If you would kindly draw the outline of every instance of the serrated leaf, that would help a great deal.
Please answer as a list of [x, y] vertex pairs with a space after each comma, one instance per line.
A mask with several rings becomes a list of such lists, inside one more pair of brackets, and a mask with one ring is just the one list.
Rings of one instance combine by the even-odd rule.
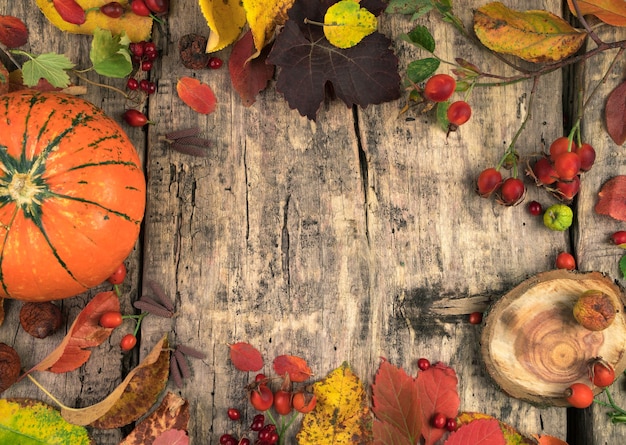
[[98, 74], [109, 77], [118, 78], [123, 78], [129, 75], [133, 67], [131, 57], [128, 47], [129, 41], [124, 35], [120, 36], [113, 36], [109, 30], [98, 29], [94, 29], [94, 35], [91, 46], [90, 57], [94, 69]]
[[256, 58], [264, 47], [273, 39], [276, 27], [283, 25], [287, 17], [287, 12], [294, 2], [294, 0], [243, 0], [243, 5], [246, 15], [246, 19], [252, 34], [256, 51], [249, 56], [252, 58]]
[[401, 34], [400, 38], [412, 44], [422, 48], [429, 52], [433, 53], [435, 50], [436, 44], [434, 39], [428, 28], [422, 25], [418, 25], [406, 34]]
[[620, 260], [619, 263], [620, 272], [622, 273], [623, 280], [624, 279], [626, 279], [626, 255], [623, 255]]
[[510, 425], [503, 422], [487, 414], [475, 412], [462, 412], [457, 417], [457, 423], [459, 427], [468, 424], [477, 420], [496, 420], [504, 437], [505, 443], [508, 445], [536, 445], [536, 442], [532, 439], [522, 435], [522, 434]]
[[238, 342], [233, 344], [229, 345], [230, 351], [230, 359], [236, 369], [246, 372], [251, 371], [258, 371], [264, 366], [263, 358], [260, 352], [253, 346], [245, 342]]
[[0, 43], [4, 44], [8, 48], [16, 48], [27, 43], [28, 39], [28, 29], [22, 20], [16, 17], [3, 15], [0, 15]]
[[92, 444], [87, 431], [84, 427], [70, 424], [62, 418], [60, 412], [52, 407], [39, 401], [28, 399], [0, 399], [0, 443], [5, 444], [41, 445], [45, 444], [66, 445], [88, 445]]
[[324, 16], [324, 24], [323, 28], [325, 36], [331, 44], [340, 48], [349, 48], [355, 46], [365, 37], [376, 31], [378, 23], [376, 17], [366, 9], [360, 7], [359, 3], [355, 0], [341, 0], [329, 7]]
[[246, 23], [246, 12], [241, 2], [233, 0], [199, 0], [201, 11], [204, 16], [211, 31], [209, 35], [206, 51], [211, 52], [218, 51], [228, 46], [236, 41], [240, 35]]
[[15, 53], [26, 55], [30, 59], [22, 65], [22, 75], [24, 84], [31, 87], [37, 85], [40, 79], [45, 79], [53, 86], [59, 88], [66, 88], [70, 83], [70, 78], [66, 71], [73, 68], [74, 64], [64, 55], [55, 53], [47, 53], [36, 56], [34, 56], [22, 51], [14, 51]]
[[458, 412], [460, 401], [457, 390], [458, 380], [455, 371], [451, 368], [441, 363], [437, 363], [426, 370], [419, 373], [417, 380], [419, 388], [421, 403], [420, 407], [422, 416], [422, 434], [425, 439], [425, 445], [431, 445], [438, 441], [444, 434], [444, 430], [432, 426], [430, 419], [437, 413], [441, 413], [448, 417], [455, 417]]
[[449, 445], [465, 445], [469, 444], [476, 445], [506, 445], [505, 439], [500, 428], [499, 423], [496, 419], [482, 419], [475, 420], [461, 427], [451, 434], [444, 444]]
[[343, 363], [342, 366], [329, 373], [326, 378], [313, 384], [313, 391], [317, 398], [316, 409], [303, 417], [301, 429], [297, 435], [298, 445], [365, 445], [371, 443], [370, 417], [367, 394], [363, 385], [359, 379], [352, 371], [347, 363]]
[[420, 83], [424, 81], [430, 77], [436, 72], [440, 65], [440, 60], [435, 58], [426, 58], [413, 61], [407, 66], [407, 76], [412, 82], [416, 84]]
[[276, 373], [281, 376], [288, 374], [292, 382], [301, 382], [305, 381], [311, 377], [312, 373], [305, 359], [297, 356], [287, 355], [280, 355], [275, 358], [273, 362], [273, 367]]
[[606, 100], [604, 117], [605, 116], [607, 131], [612, 140], [618, 145], [623, 145], [626, 140], [626, 80], [617, 86], [609, 95]]
[[477, 37], [486, 47], [494, 51], [505, 54], [510, 54], [531, 62], [552, 62], [562, 60], [576, 53], [583, 43], [586, 37], [586, 33], [578, 31], [561, 18], [547, 11], [539, 10], [515, 11], [498, 2], [492, 2], [476, 10], [474, 14], [474, 29]]
[[[626, 2], [623, 0], [578, 0], [578, 5], [583, 15], [594, 15], [600, 20], [610, 25], [623, 27], [626, 26]], [[576, 15], [576, 11], [573, 5], [572, 0], [568, 0], [568, 5], [572, 14]]]

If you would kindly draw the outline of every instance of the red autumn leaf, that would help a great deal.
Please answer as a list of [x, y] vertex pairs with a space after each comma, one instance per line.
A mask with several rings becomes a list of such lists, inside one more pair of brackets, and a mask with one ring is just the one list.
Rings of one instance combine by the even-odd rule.
[[189, 437], [185, 431], [172, 429], [166, 431], [157, 437], [152, 443], [154, 445], [189, 445]]
[[612, 178], [604, 184], [598, 194], [599, 198], [595, 206], [595, 212], [599, 214], [607, 215], [615, 219], [622, 221], [626, 221], [626, 176], [620, 175]]
[[213, 91], [209, 86], [192, 77], [182, 77], [177, 83], [177, 91], [181, 100], [195, 111], [202, 114], [211, 114], [215, 109], [217, 101]]
[[254, 347], [248, 343], [243, 342], [240, 342], [230, 345], [230, 357], [233, 364], [237, 369], [245, 372], [250, 371], [259, 371], [263, 366], [263, 359], [261, 353]]
[[28, 37], [28, 30], [24, 22], [17, 17], [0, 15], [0, 42], [9, 48], [16, 48], [27, 43]]
[[430, 421], [435, 413], [441, 413], [448, 417], [456, 417], [460, 405], [460, 401], [457, 390], [457, 386], [458, 380], [455, 371], [451, 368], [441, 363], [437, 363], [428, 369], [419, 373], [417, 379], [417, 383], [419, 388], [421, 413], [422, 419], [422, 434], [425, 439], [425, 445], [431, 445], [438, 441], [444, 434], [443, 429], [433, 427]]
[[63, 20], [67, 22], [72, 24], [79, 25], [83, 24], [86, 20], [86, 16], [85, 12], [81, 6], [74, 0], [53, 0], [53, 5]]
[[465, 445], [469, 444], [476, 445], [507, 445], [498, 421], [495, 419], [482, 419], [473, 421], [468, 424], [462, 426], [457, 430], [451, 434], [444, 444], [447, 445]]
[[607, 129], [610, 136], [617, 145], [622, 145], [626, 140], [626, 81], [624, 81], [613, 90], [608, 96], [605, 107], [605, 117]]
[[283, 376], [288, 372], [291, 382], [301, 382], [305, 381], [313, 375], [305, 360], [302, 358], [296, 356], [286, 355], [282, 355], [275, 358], [273, 362], [273, 366], [275, 371], [278, 375]]
[[250, 58], [256, 51], [253, 39], [252, 32], [248, 31], [233, 47], [229, 60], [229, 69], [232, 85], [240, 96], [245, 107], [251, 106], [255, 102], [255, 98], [258, 93], [266, 88], [267, 84], [274, 74], [274, 66], [266, 63], [268, 51], [263, 50], [258, 57], [250, 60]]
[[418, 443], [421, 435], [422, 426], [419, 391], [416, 379], [406, 374], [404, 370], [394, 366], [385, 360], [380, 365], [372, 387], [373, 406], [372, 410], [376, 417], [373, 425], [374, 445], [393, 444], [403, 444], [410, 445]]
[[76, 318], [69, 329], [68, 333], [58, 347], [28, 372], [48, 370], [57, 373], [72, 371], [83, 365], [90, 357], [91, 351], [84, 348], [98, 346], [110, 336], [113, 328], [104, 328], [99, 325], [99, 320], [102, 314], [108, 311], [120, 311], [119, 299], [114, 291], [100, 292], [89, 302]]
[[555, 437], [547, 435], [537, 435], [533, 436], [537, 439], [539, 445], [569, 445], [564, 441]]

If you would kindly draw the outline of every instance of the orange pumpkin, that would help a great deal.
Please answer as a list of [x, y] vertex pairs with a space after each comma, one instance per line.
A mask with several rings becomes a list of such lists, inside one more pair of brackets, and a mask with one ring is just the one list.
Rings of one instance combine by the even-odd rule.
[[146, 184], [140, 160], [134, 147], [119, 125], [91, 103], [77, 97], [51, 92], [20, 91], [0, 96], [0, 297], [32, 301], [45, 301], [71, 297], [101, 283], [126, 259], [136, 243], [145, 209]]

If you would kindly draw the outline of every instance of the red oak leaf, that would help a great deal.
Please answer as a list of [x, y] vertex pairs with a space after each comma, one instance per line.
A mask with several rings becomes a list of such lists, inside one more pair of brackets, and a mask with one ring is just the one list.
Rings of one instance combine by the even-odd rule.
[[258, 93], [266, 88], [267, 84], [274, 74], [275, 66], [266, 63], [268, 51], [263, 50], [257, 58], [249, 59], [256, 51], [253, 38], [251, 31], [248, 31], [233, 47], [229, 60], [229, 69], [232, 85], [240, 96], [245, 106], [250, 106], [255, 102], [255, 98]]
[[599, 198], [595, 206], [595, 211], [596, 213], [610, 216], [615, 219], [622, 221], [626, 221], [626, 176], [620, 175], [609, 179], [602, 187], [598, 194]]
[[376, 417], [373, 425], [374, 445], [393, 444], [403, 444], [410, 445], [418, 443], [421, 435], [422, 427], [420, 394], [416, 379], [406, 374], [404, 370], [394, 366], [385, 360], [380, 365], [372, 387], [373, 406], [372, 410]]
[[422, 423], [422, 434], [425, 439], [425, 445], [431, 445], [438, 441], [444, 434], [444, 430], [431, 426], [431, 419], [435, 413], [441, 413], [448, 417], [456, 417], [460, 405], [460, 401], [457, 390], [457, 386], [458, 380], [455, 371], [451, 368], [441, 363], [437, 363], [428, 369], [419, 373], [417, 379], [417, 383], [419, 388]]
[[610, 136], [617, 145], [622, 145], [626, 140], [626, 80], [616, 87], [608, 96], [605, 107], [605, 115], [607, 130]]
[[119, 297], [112, 291], [97, 293], [78, 315], [69, 329], [68, 333], [57, 348], [28, 372], [48, 370], [57, 373], [69, 372], [83, 365], [90, 357], [91, 351], [85, 348], [98, 346], [109, 337], [113, 329], [100, 327], [99, 321], [102, 314], [109, 311], [120, 311]]
[[314, 121], [319, 107], [328, 95], [329, 99], [335, 96], [342, 100], [347, 106], [359, 105], [364, 107], [400, 98], [400, 78], [398, 72], [398, 59], [390, 48], [392, 42], [380, 33], [375, 32], [366, 37], [354, 47], [341, 49], [330, 44], [324, 35], [322, 26], [305, 24], [305, 19], [321, 22], [328, 7], [337, 2], [326, 0], [313, 2], [304, 0], [297, 0], [289, 11], [289, 18], [282, 31], [277, 37], [268, 58], [269, 62], [281, 68], [277, 77], [276, 89], [283, 94], [290, 107], [298, 110], [300, 114]]
[[28, 30], [25, 24], [17, 17], [0, 15], [0, 42], [9, 48], [16, 48], [27, 43], [28, 37]]
[[288, 372], [291, 382], [302, 382], [307, 380], [312, 374], [311, 370], [304, 359], [296, 356], [286, 355], [282, 355], [275, 358], [273, 364], [274, 370], [278, 375], [283, 376]]
[[53, 0], [53, 5], [63, 20], [71, 24], [80, 25], [86, 22], [86, 16], [85, 12], [81, 6], [74, 0]]
[[254, 347], [248, 343], [244, 342], [240, 342], [230, 345], [230, 357], [233, 364], [237, 369], [245, 372], [250, 371], [259, 371], [263, 366], [263, 359], [261, 353]]
[[457, 430], [451, 434], [445, 442], [445, 445], [465, 445], [469, 444], [476, 445], [506, 445], [505, 439], [497, 419], [483, 419], [473, 421], [468, 424], [462, 426]]
[[214, 93], [209, 86], [192, 77], [182, 77], [177, 83], [177, 92], [181, 100], [195, 111], [202, 114], [210, 114], [215, 110], [217, 101]]

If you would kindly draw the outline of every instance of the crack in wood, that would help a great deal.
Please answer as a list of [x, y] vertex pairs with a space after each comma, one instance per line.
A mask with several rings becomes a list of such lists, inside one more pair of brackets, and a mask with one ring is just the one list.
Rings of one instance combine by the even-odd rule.
[[289, 253], [289, 238], [288, 219], [288, 215], [290, 199], [290, 195], [288, 195], [284, 206], [283, 223], [281, 234], [281, 242], [282, 264], [282, 272], [285, 277], [288, 291], [290, 288], [290, 276]]
[[369, 208], [368, 197], [369, 175], [369, 168], [366, 154], [363, 148], [360, 129], [359, 125], [358, 108], [354, 105], [352, 109], [353, 113], [354, 130], [357, 143], [359, 160], [359, 169], [362, 182], [362, 187], [364, 206], [365, 234], [368, 246], [370, 246], [369, 223]]

